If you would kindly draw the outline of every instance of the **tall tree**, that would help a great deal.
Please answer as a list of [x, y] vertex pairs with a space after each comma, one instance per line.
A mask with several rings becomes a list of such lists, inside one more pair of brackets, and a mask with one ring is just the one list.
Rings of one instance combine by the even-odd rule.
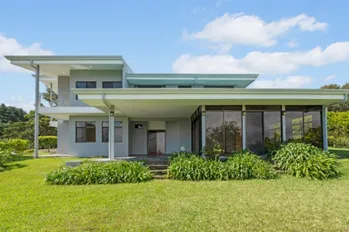
[[24, 121], [24, 117], [26, 113], [23, 109], [14, 107], [12, 106], [6, 106], [6, 105], [2, 103], [0, 106], [0, 123], [8, 123]]
[[328, 84], [330, 85], [325, 85], [320, 88], [322, 89], [341, 89], [341, 86], [336, 84]]
[[[328, 108], [329, 111], [333, 111], [340, 112], [349, 111], [349, 101], [346, 102], [330, 106]], [[322, 86], [321, 89], [349, 89], [349, 82], [347, 82], [347, 83], [342, 86], [341, 86], [337, 84], [331, 84]]]

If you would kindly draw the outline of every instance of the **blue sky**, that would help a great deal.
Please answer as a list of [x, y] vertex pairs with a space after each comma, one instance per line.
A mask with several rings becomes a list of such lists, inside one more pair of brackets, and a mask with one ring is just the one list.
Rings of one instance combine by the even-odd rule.
[[343, 84], [348, 81], [347, 72], [349, 56], [349, 31], [346, 26], [349, 19], [347, 12], [349, 1], [272, 1], [236, 1], [232, 0], [192, 1], [188, 0], [166, 1], [63, 1], [1, 1], [0, 16], [0, 102], [28, 109], [33, 108], [34, 96], [34, 80], [29, 72], [21, 72], [11, 67], [1, 56], [8, 54], [30, 54], [34, 55], [51, 53], [59, 55], [122, 55], [135, 72], [223, 72], [260, 73], [259, 81], [251, 87], [284, 88], [318, 88], [322, 85], [332, 83]]

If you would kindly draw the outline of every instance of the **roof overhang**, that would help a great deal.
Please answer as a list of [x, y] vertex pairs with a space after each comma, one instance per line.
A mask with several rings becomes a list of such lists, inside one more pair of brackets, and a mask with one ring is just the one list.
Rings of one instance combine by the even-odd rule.
[[126, 77], [129, 84], [134, 85], [189, 85], [195, 85], [218, 86], [233, 86], [236, 88], [245, 88], [255, 80], [258, 76], [258, 74], [181, 74], [163, 74], [157, 73], [151, 74], [133, 73], [129, 73]]
[[209, 89], [200, 88], [182, 89], [174, 88], [152, 89], [136, 89], [130, 88], [128, 89], [72, 89], [73, 92], [78, 95], [80, 100], [91, 106], [100, 107], [104, 105], [103, 99], [108, 101], [127, 116], [132, 117], [187, 117], [191, 115], [199, 105], [329, 105], [346, 101], [349, 93], [349, 90], [334, 90], [312, 89], [223, 89], [219, 88]]
[[40, 65], [40, 74], [48, 76], [60, 76], [69, 75], [70, 70], [118, 70], [123, 68], [124, 62], [123, 58], [120, 56], [5, 56], [12, 64], [31, 71], [36, 71], [31, 65]]

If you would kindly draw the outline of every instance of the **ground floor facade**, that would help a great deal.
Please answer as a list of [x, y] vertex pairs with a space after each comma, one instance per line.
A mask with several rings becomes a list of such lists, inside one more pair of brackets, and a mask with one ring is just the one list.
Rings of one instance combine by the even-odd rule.
[[[250, 150], [260, 155], [264, 155], [278, 143], [290, 141], [303, 141], [327, 150], [327, 136], [326, 107], [319, 105], [201, 105], [192, 113], [191, 117], [159, 118], [154, 117], [148, 118], [134, 118], [112, 114], [101, 116], [70, 116], [68, 120], [58, 120], [58, 144], [57, 153], [80, 157], [95, 157], [100, 156], [112, 158], [125, 156], [164, 155], [184, 150], [202, 154], [205, 147], [210, 149], [214, 146], [220, 146], [226, 154], [246, 149]], [[108, 129], [114, 127], [113, 131]]]

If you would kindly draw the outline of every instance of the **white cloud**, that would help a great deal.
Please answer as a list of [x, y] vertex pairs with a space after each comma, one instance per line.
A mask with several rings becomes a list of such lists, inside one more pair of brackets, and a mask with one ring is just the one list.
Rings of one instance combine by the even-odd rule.
[[34, 43], [28, 46], [23, 45], [19, 43], [16, 39], [6, 37], [0, 34], [0, 72], [22, 72], [26, 70], [22, 69], [10, 64], [8, 60], [4, 58], [4, 55], [51, 55], [55, 54], [52, 51], [43, 49], [40, 43]]
[[294, 48], [299, 46], [299, 43], [296, 41], [294, 40], [290, 40], [292, 41], [289, 41], [286, 45], [291, 48]]
[[338, 42], [330, 45], [326, 48], [316, 47], [313, 49], [307, 51], [287, 52], [266, 52], [254, 51], [249, 53], [244, 57], [238, 59], [230, 55], [213, 55], [193, 56], [188, 54], [182, 55], [172, 64], [173, 71], [177, 73], [255, 73], [273, 75], [287, 74], [297, 70], [302, 66], [319, 66], [349, 60], [349, 42]]
[[317, 21], [316, 19], [305, 14], [301, 14], [290, 18], [285, 18], [267, 23], [255, 15], [246, 15], [242, 13], [238, 14], [233, 14], [225, 13], [223, 16], [219, 17], [208, 23], [204, 27], [201, 31], [187, 34], [185, 36], [191, 39], [195, 39], [206, 40], [213, 43], [220, 43], [233, 45], [238, 44], [244, 45], [271, 46], [277, 43], [277, 39], [282, 35], [294, 28], [298, 28], [303, 31], [318, 31], [316, 30], [324, 31], [328, 27], [327, 23]]
[[21, 96], [12, 96], [10, 100], [6, 102], [5, 101], [5, 105], [10, 106], [14, 106], [18, 108], [21, 108], [27, 112], [31, 111], [29, 110], [34, 110], [35, 107], [34, 106], [35, 102], [33, 101], [25, 101], [23, 97]]
[[334, 75], [330, 75], [325, 78], [326, 81], [332, 80], [337, 77], [335, 76], [337, 75], [332, 74]]
[[289, 76], [287, 77], [281, 78], [277, 78], [273, 80], [263, 80], [262, 78], [257, 80], [252, 83], [250, 87], [253, 88], [296, 88], [305, 87], [312, 83], [313, 79], [309, 76]]

